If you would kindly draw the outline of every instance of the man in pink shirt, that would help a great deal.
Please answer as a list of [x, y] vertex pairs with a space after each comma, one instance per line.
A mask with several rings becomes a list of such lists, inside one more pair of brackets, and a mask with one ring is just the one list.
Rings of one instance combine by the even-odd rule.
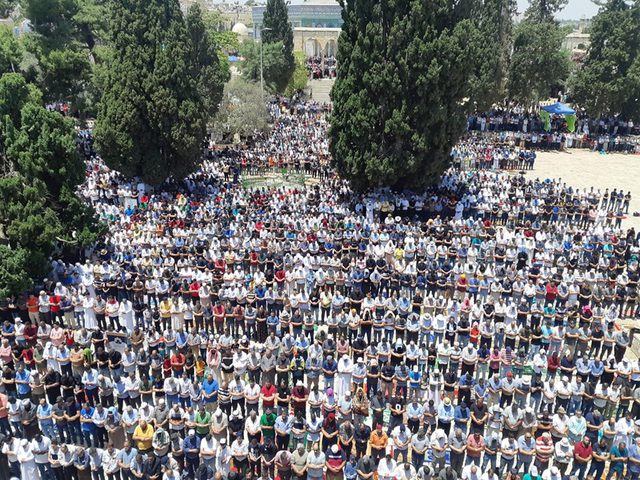
[[466, 464], [474, 463], [475, 465], [480, 466], [480, 459], [483, 452], [485, 448], [485, 444], [484, 439], [480, 434], [481, 433], [476, 432], [469, 435], [467, 441], [467, 457]]

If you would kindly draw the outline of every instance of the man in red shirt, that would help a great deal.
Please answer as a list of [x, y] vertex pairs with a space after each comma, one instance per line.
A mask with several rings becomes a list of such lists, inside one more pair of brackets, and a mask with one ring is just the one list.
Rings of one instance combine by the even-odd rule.
[[263, 404], [263, 408], [265, 411], [267, 407], [273, 407], [275, 403], [275, 399], [277, 391], [275, 386], [271, 382], [267, 380], [263, 386], [261, 390], [261, 397]]
[[550, 281], [546, 286], [545, 298], [547, 303], [551, 303], [555, 302], [556, 299], [558, 294], [558, 289], [554, 281]]
[[588, 465], [592, 458], [593, 454], [593, 449], [589, 437], [585, 436], [581, 441], [576, 443], [574, 447], [574, 460], [571, 475], [575, 475], [577, 473], [578, 478], [581, 480], [584, 478]]
[[472, 462], [478, 466], [480, 466], [480, 459], [481, 455], [485, 448], [485, 443], [483, 438], [478, 431], [469, 435], [467, 441], [467, 458], [469, 462]]
[[49, 297], [51, 315], [54, 320], [60, 322], [61, 320], [61, 312], [60, 305], [61, 297], [55, 294], [54, 294]]
[[25, 325], [24, 332], [24, 337], [27, 344], [33, 346], [36, 344], [37, 340], [38, 326], [37, 322], [33, 322], [27, 321]]
[[180, 352], [176, 350], [171, 357], [171, 367], [174, 373], [174, 376], [178, 377], [182, 375], [184, 367], [185, 361], [185, 355]]
[[292, 396], [294, 408], [294, 412], [300, 411], [304, 413], [306, 412], [306, 403], [309, 395], [309, 391], [304, 385], [302, 381], [298, 381], [296, 385], [292, 391]]

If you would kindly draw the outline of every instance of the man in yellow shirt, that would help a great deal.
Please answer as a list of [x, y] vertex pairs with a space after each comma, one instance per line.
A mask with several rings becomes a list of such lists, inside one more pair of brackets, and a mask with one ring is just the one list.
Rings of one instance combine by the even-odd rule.
[[152, 443], [154, 432], [153, 427], [146, 422], [147, 421], [142, 420], [135, 429], [134, 433], [132, 438], [136, 443], [137, 448], [140, 453], [149, 453], [152, 449]]

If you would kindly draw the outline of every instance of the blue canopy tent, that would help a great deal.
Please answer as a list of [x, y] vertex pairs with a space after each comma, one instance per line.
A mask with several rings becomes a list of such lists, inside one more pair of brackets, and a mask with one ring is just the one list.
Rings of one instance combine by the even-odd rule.
[[567, 105], [559, 102], [554, 103], [554, 104], [542, 107], [542, 109], [550, 114], [561, 115], [573, 115], [577, 112], [571, 108]]
[[567, 130], [571, 132], [575, 131], [575, 120], [576, 122], [575, 110], [565, 104], [558, 102], [542, 107], [540, 114], [540, 116], [544, 121], [544, 130], [550, 131], [551, 127], [550, 120], [550, 115], [563, 115], [566, 117], [567, 125]]

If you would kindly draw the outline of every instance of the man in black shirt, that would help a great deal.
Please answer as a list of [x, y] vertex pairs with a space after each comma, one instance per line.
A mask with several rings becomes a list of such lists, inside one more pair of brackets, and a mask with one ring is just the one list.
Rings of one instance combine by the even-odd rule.
[[390, 400], [390, 406], [391, 414], [388, 429], [388, 435], [392, 432], [395, 426], [402, 425], [405, 411], [406, 410], [405, 405], [406, 404], [404, 396], [394, 395]]
[[364, 458], [368, 445], [371, 433], [371, 428], [364, 423], [360, 423], [359, 427], [356, 430], [354, 435], [356, 448], [356, 458]]
[[471, 406], [471, 433], [477, 433], [483, 434], [486, 422], [488, 418], [488, 411], [487, 407], [484, 403], [484, 399], [480, 397]]
[[357, 480], [368, 480], [372, 479], [374, 475], [377, 470], [377, 465], [374, 459], [369, 455], [364, 455], [359, 461], [356, 469], [357, 471]]

